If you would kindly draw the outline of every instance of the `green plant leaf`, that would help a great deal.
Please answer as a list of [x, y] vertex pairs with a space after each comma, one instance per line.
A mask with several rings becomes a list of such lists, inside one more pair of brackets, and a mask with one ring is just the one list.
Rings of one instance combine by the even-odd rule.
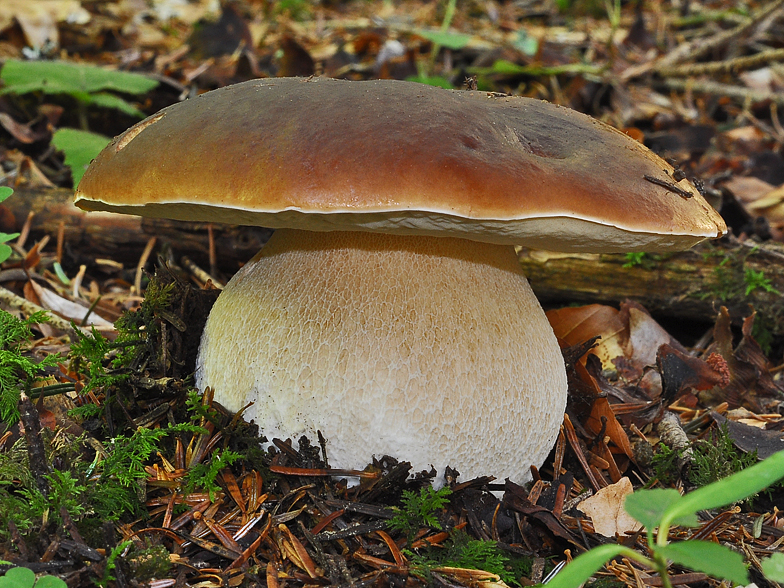
[[440, 76], [422, 76], [418, 75], [416, 76], [410, 76], [405, 80], [414, 82], [433, 86], [448, 89], [455, 89], [454, 85], [447, 79]]
[[573, 588], [584, 583], [609, 560], [621, 554], [628, 554], [631, 550], [623, 546], [615, 544], [604, 544], [596, 547], [580, 555], [567, 565], [547, 583], [547, 588]]
[[67, 588], [66, 582], [59, 577], [50, 575], [46, 575], [39, 578], [35, 585], [35, 588]]
[[493, 62], [493, 64], [490, 68], [486, 68], [488, 71], [484, 73], [489, 73], [509, 75], [521, 75], [529, 72], [529, 69], [524, 66], [515, 63], [504, 59], [500, 59]]
[[0, 93], [23, 94], [36, 91], [52, 94], [62, 93], [78, 96], [79, 93], [93, 93], [103, 91], [112, 91], [130, 94], [143, 94], [155, 88], [159, 82], [143, 75], [127, 72], [109, 70], [95, 66], [56, 61], [24, 61], [11, 59], [6, 61], [0, 73], [0, 79], [4, 82], [5, 86]]
[[769, 558], [762, 560], [761, 565], [762, 571], [766, 578], [775, 582], [784, 583], [784, 553], [775, 553]]
[[742, 556], [726, 547], [707, 541], [692, 540], [669, 544], [657, 550], [660, 554], [676, 563], [683, 565], [698, 572], [702, 572], [717, 578], [730, 580], [734, 583], [744, 585], [749, 583], [748, 573]]
[[90, 95], [90, 99], [89, 103], [96, 106], [118, 110], [126, 114], [140, 118], [145, 118], [145, 113], [135, 107], [124, 99], [109, 93], [102, 92]]
[[702, 510], [717, 508], [737, 502], [761, 491], [784, 477], [784, 451], [780, 451], [761, 462], [742, 471], [687, 494], [667, 508], [661, 519], [660, 524], [668, 526], [674, 522]]
[[418, 29], [415, 33], [437, 45], [454, 50], [462, 49], [471, 41], [472, 35], [451, 32], [447, 31]]
[[0, 233], [0, 263], [4, 262], [11, 256], [12, 252], [12, 248], [5, 243], [19, 236], [19, 233], [8, 234], [4, 233]]
[[528, 35], [524, 29], [520, 29], [517, 34], [517, 36], [512, 43], [514, 47], [527, 56], [533, 56], [537, 54], [539, 47], [539, 42], [535, 37]]
[[109, 137], [75, 129], [64, 128], [56, 131], [53, 136], [52, 141], [56, 148], [65, 152], [65, 163], [71, 167], [74, 186], [77, 186], [87, 167], [90, 163], [111, 140]]
[[0, 202], [2, 202], [6, 199], [11, 195], [13, 194], [13, 189], [9, 187], [5, 186], [0, 186]]
[[[648, 530], [652, 530], [659, 526], [665, 512], [683, 498], [676, 489], [653, 489], [649, 490], [640, 490], [626, 496], [624, 507], [627, 513], [643, 524]], [[700, 523], [693, 513], [690, 515], [677, 520], [676, 524], [687, 526], [696, 526]]]
[[[0, 263], [5, 261], [12, 255], [12, 250], [9, 246], [4, 243], [0, 243]], [[0, 234], [0, 241], [5, 240], [2, 238], [4, 234]], [[11, 235], [10, 238], [14, 238]]]
[[22, 567], [16, 567], [8, 570], [4, 576], [0, 577], [0, 588], [32, 588], [35, 582], [35, 573], [30, 569]]

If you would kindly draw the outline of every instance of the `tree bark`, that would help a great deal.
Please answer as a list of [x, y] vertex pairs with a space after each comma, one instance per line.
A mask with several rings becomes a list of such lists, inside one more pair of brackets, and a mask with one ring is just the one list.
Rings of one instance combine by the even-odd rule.
[[[0, 232], [12, 233], [21, 231], [29, 214], [33, 213], [30, 236], [35, 239], [47, 234], [53, 239], [57, 236], [60, 225], [64, 226], [66, 257], [77, 263], [84, 263], [96, 257], [104, 257], [126, 264], [136, 264], [150, 237], [158, 237], [158, 244], [169, 243], [175, 251], [177, 261], [183, 255], [187, 255], [205, 269], [209, 269], [209, 247], [208, 224], [146, 218], [102, 212], [85, 212], [72, 205], [73, 191], [65, 189], [17, 189], [17, 191], [0, 205]], [[242, 227], [213, 223], [213, 231], [218, 265], [221, 271], [231, 275], [245, 262], [255, 255], [269, 237], [271, 230], [258, 227]]]
[[630, 258], [623, 254], [581, 255], [550, 254], [523, 249], [520, 253], [521, 264], [537, 297], [546, 305], [553, 306], [576, 303], [585, 304], [596, 303], [615, 304], [626, 299], [637, 301], [652, 313], [677, 318], [714, 322], [720, 306], [726, 306], [735, 320], [748, 316], [753, 309], [757, 311], [757, 320], [775, 335], [784, 335], [784, 245], [772, 242], [760, 244], [727, 238], [702, 244], [688, 251], [672, 254], [645, 254], [639, 263], [631, 263]]

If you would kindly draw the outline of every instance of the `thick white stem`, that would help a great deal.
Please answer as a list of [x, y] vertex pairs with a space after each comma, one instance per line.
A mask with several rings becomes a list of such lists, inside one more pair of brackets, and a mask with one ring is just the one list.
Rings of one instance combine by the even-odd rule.
[[566, 379], [560, 350], [544, 314], [521, 271], [511, 247], [450, 238], [406, 237], [366, 233], [321, 233], [289, 230], [276, 232], [269, 244], [231, 280], [215, 305], [205, 329], [197, 374], [199, 387], [212, 386], [217, 400], [233, 411], [252, 400], [255, 404], [245, 415], [255, 420], [268, 438], [325, 434], [331, 466], [357, 469], [385, 454], [411, 462], [416, 470], [452, 466], [461, 472], [463, 479], [484, 474], [524, 481], [531, 464], [540, 465], [549, 452], [562, 419], [566, 396]]

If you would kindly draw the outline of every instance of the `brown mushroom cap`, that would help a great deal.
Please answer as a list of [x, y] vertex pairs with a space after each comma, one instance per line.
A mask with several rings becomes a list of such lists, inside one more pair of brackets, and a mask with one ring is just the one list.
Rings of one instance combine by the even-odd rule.
[[634, 140], [607, 125], [572, 110], [536, 100], [477, 92], [451, 91], [400, 81], [347, 82], [336, 79], [260, 79], [222, 88], [172, 106], [136, 125], [114, 140], [96, 159], [78, 186], [75, 203], [82, 208], [178, 219], [322, 230], [354, 230], [418, 235], [446, 235], [486, 242], [520, 244], [560, 251], [680, 250], [727, 231], [721, 218], [685, 179], [675, 183], [672, 166]]

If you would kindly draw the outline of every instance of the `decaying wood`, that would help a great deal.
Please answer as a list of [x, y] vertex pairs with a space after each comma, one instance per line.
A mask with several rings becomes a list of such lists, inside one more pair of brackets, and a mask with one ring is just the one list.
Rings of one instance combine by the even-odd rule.
[[[759, 244], [749, 241], [741, 243], [734, 239], [724, 240], [703, 244], [688, 251], [674, 254], [645, 255], [639, 263], [632, 264], [625, 254], [578, 255], [551, 254], [526, 250], [520, 252], [520, 261], [536, 295], [544, 304], [593, 303], [615, 304], [626, 299], [637, 301], [654, 314], [714, 322], [720, 307], [726, 306], [734, 320], [739, 320], [755, 309], [758, 317], [774, 334], [784, 334], [784, 246], [776, 243]], [[755, 284], [759, 284], [747, 294], [745, 290]]]
[[[178, 257], [187, 254], [194, 262], [209, 268], [209, 247], [208, 224], [184, 222], [99, 212], [86, 213], [72, 205], [73, 191], [65, 189], [27, 189], [21, 188], [0, 205], [0, 232], [20, 232], [30, 212], [34, 213], [31, 226], [31, 238], [39, 238], [43, 235], [57, 235], [62, 223], [64, 227], [65, 254], [78, 257], [87, 252], [121, 262], [135, 265], [151, 237], [156, 236], [160, 243], [171, 243]], [[213, 224], [216, 252], [222, 271], [231, 274], [258, 251], [271, 233], [269, 229]]]
[[[727, 306], [735, 320], [747, 315], [753, 306], [774, 334], [784, 333], [784, 246], [773, 243], [761, 244], [723, 240], [702, 245], [687, 252], [663, 255], [646, 255], [640, 264], [632, 265], [624, 254], [566, 256], [523, 250], [520, 256], [521, 264], [539, 299], [546, 303], [615, 303], [628, 298], [639, 302], [652, 312], [674, 317], [713, 321], [720, 306]], [[107, 213], [87, 213], [72, 206], [72, 191], [64, 189], [20, 189], [0, 206], [0, 232], [20, 232], [29, 213], [33, 213], [31, 228], [32, 238], [58, 234], [62, 223], [64, 230], [65, 255], [79, 256], [82, 251], [135, 265], [151, 237], [172, 245], [178, 258], [186, 254], [198, 264], [209, 266], [209, 246], [208, 225]], [[216, 252], [222, 271], [229, 275], [255, 254], [269, 236], [270, 230], [256, 227], [242, 227], [214, 224], [213, 229]], [[758, 287], [746, 295], [748, 271], [762, 273], [772, 291]]]

